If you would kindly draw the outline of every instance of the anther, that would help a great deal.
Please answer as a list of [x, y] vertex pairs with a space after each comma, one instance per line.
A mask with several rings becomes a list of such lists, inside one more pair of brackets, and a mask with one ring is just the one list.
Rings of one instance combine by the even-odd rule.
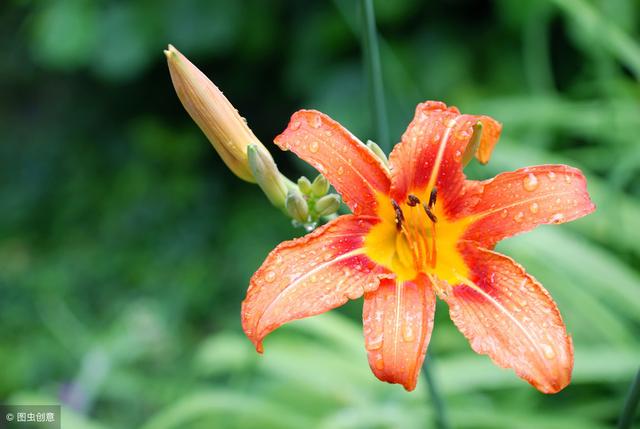
[[407, 203], [410, 207], [414, 207], [418, 204], [420, 203], [420, 199], [416, 196], [412, 194], [409, 194]]
[[428, 204], [428, 207], [431, 208], [435, 205], [437, 198], [437, 189], [435, 186], [431, 191]]
[[437, 223], [437, 219], [436, 215], [432, 212], [430, 208], [427, 204], [423, 204], [423, 207], [426, 213], [429, 218], [433, 223]]
[[404, 215], [400, 207], [396, 201], [392, 199], [392, 203], [396, 216], [396, 220], [395, 218], [396, 226], [397, 230], [400, 231], [402, 227], [402, 224], [404, 220]]

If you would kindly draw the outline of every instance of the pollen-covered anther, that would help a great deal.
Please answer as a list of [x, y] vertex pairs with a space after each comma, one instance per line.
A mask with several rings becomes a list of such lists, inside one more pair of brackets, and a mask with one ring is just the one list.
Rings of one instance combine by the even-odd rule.
[[436, 216], [431, 210], [431, 209], [427, 204], [423, 204], [423, 207], [426, 213], [429, 218], [433, 223], [437, 223], [438, 220]]
[[412, 194], [409, 194], [408, 196], [407, 203], [410, 207], [414, 207], [418, 204], [420, 204], [420, 199], [416, 196]]
[[431, 190], [428, 205], [429, 209], [430, 209], [435, 205], [437, 198], [437, 188], [435, 187]]
[[401, 208], [398, 203], [394, 200], [391, 200], [395, 213], [395, 218], [396, 228], [399, 232], [402, 228], [402, 226], [405, 218]]

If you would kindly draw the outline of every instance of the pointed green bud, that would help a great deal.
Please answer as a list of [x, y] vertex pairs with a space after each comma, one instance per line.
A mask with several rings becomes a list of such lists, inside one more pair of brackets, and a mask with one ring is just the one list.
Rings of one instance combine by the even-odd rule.
[[308, 220], [308, 205], [306, 201], [299, 191], [289, 191], [289, 192], [286, 198], [286, 209], [288, 213], [293, 219], [302, 223], [306, 223]]
[[247, 147], [247, 156], [250, 169], [257, 183], [273, 205], [280, 208], [284, 207], [287, 194], [287, 187], [273, 159], [268, 151], [264, 147], [251, 144]]
[[476, 153], [479, 147], [482, 135], [483, 123], [479, 121], [473, 126], [473, 133], [468, 143], [464, 153], [462, 157], [462, 165], [465, 166], [472, 160]]
[[298, 179], [297, 184], [299, 189], [303, 194], [307, 195], [311, 194], [312, 190], [312, 185], [308, 178], [304, 176], [303, 176]]
[[325, 196], [330, 187], [328, 180], [321, 174], [314, 179], [312, 186], [312, 194], [317, 197]]
[[315, 211], [319, 217], [326, 216], [335, 213], [339, 209], [341, 200], [339, 195], [335, 194], [330, 194], [322, 197], [316, 201], [315, 206]]
[[382, 149], [376, 143], [371, 140], [367, 140], [366, 145], [385, 165], [388, 165], [388, 159], [386, 155]]

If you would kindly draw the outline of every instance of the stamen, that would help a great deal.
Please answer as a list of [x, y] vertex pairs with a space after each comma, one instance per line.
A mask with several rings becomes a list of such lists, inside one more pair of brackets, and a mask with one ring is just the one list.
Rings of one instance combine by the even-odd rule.
[[437, 198], [437, 189], [435, 186], [431, 191], [428, 204], [428, 207], [431, 208], [435, 205]]
[[432, 212], [429, 206], [425, 204], [423, 204], [423, 207], [426, 213], [429, 218], [434, 224], [437, 223], [437, 219], [436, 215]]
[[410, 207], [414, 207], [418, 204], [420, 203], [420, 199], [416, 196], [412, 194], [409, 194], [407, 203]]
[[395, 200], [391, 200], [396, 216], [395, 220], [397, 229], [399, 232], [402, 228], [402, 225], [405, 219], [402, 210], [398, 204]]

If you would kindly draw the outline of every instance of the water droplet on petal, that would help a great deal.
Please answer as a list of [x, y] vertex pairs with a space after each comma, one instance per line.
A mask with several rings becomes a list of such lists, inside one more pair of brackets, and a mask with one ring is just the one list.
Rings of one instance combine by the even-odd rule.
[[545, 358], [549, 359], [553, 359], [555, 356], [556, 355], [555, 352], [551, 346], [545, 343], [541, 343], [540, 345], [542, 348]]
[[379, 370], [385, 369], [384, 368], [384, 362], [383, 357], [381, 353], [378, 353], [375, 358], [374, 360], [375, 362], [375, 368]]
[[316, 141], [314, 141], [309, 144], [309, 150], [314, 153], [318, 151], [319, 147], [319, 143]]
[[507, 209], [503, 209], [500, 214], [501, 219], [502, 218], [506, 218], [508, 214], [508, 213]]
[[547, 173], [547, 175], [549, 179], [549, 180], [554, 181], [555, 181], [556, 177], [556, 174], [553, 172], [551, 171]]
[[381, 334], [369, 339], [366, 344], [366, 349], [371, 351], [380, 349], [382, 347], [383, 341], [383, 336], [384, 335]]
[[265, 276], [266, 281], [268, 282], [272, 282], [274, 281], [276, 277], [276, 273], [273, 271], [268, 271]]
[[290, 128], [291, 130], [295, 130], [294, 131], [299, 129], [301, 124], [300, 123], [299, 121], [295, 121], [291, 123]]
[[311, 119], [311, 126], [314, 128], [318, 128], [321, 126], [322, 122], [322, 120], [320, 116], [318, 114]]
[[519, 223], [520, 221], [521, 223], [524, 217], [524, 213], [521, 211], [514, 216], [514, 221]]
[[343, 166], [339, 166], [337, 170], [338, 175], [342, 175], [344, 172], [344, 170]]
[[567, 175], [563, 178], [565, 178], [565, 182], [568, 184], [570, 184], [572, 180], [571, 181], [571, 176], [569, 175]]
[[530, 173], [524, 178], [523, 183], [523, 185], [524, 189], [530, 192], [535, 190], [538, 186], [538, 180], [536, 176], [532, 173]]
[[529, 208], [531, 212], [532, 213], [534, 214], [538, 212], [539, 211], [539, 207], [538, 203], [535, 203], [535, 202], [531, 204]]
[[564, 215], [561, 213], [556, 213], [550, 218], [550, 222], [553, 223], [561, 223], [564, 219]]
[[409, 325], [405, 325], [403, 329], [403, 339], [405, 342], [409, 342], [413, 341], [415, 337], [413, 327]]

